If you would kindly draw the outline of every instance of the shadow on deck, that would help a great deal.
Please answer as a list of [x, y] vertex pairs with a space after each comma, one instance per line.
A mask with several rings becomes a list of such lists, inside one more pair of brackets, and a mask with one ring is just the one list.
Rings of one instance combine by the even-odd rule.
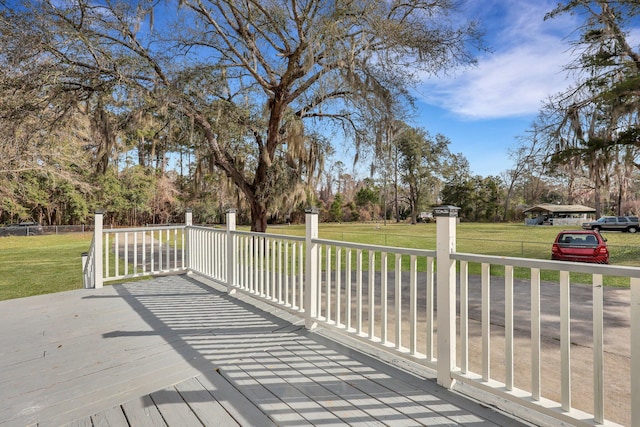
[[98, 290], [80, 290], [0, 302], [0, 426], [51, 425], [211, 425], [395, 425], [525, 425], [440, 386], [429, 378], [404, 371], [357, 350], [305, 330], [303, 320], [275, 307], [249, 301], [247, 296], [229, 296], [221, 286], [206, 284], [186, 274], [106, 287]]

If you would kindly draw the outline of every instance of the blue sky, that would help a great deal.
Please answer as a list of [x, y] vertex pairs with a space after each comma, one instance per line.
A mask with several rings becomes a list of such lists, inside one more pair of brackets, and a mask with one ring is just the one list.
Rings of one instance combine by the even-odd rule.
[[476, 66], [457, 71], [450, 76], [437, 78], [426, 77], [416, 91], [418, 99], [417, 117], [411, 121], [412, 125], [427, 129], [432, 134], [441, 133], [451, 140], [450, 151], [464, 155], [469, 161], [472, 173], [483, 176], [497, 175], [513, 166], [508, 156], [508, 149], [516, 144], [518, 136], [524, 136], [535, 118], [542, 104], [549, 96], [565, 90], [570, 84], [569, 75], [562, 69], [572, 61], [568, 38], [572, 37], [579, 25], [578, 18], [567, 14], [544, 22], [544, 15], [556, 6], [558, 1], [544, 0], [464, 0], [462, 11], [466, 17], [480, 20], [486, 35], [485, 42], [491, 52], [479, 54]]

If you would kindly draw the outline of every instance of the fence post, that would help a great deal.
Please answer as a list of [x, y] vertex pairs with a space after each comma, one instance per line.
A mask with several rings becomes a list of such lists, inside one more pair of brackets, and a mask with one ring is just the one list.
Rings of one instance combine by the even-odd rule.
[[235, 272], [237, 260], [236, 237], [234, 233], [236, 229], [236, 214], [237, 210], [234, 208], [226, 210], [226, 221], [227, 225], [226, 232], [226, 241], [227, 245], [226, 249], [227, 253], [226, 279], [227, 285], [227, 292], [231, 294], [235, 293]]
[[102, 210], [96, 210], [94, 217], [94, 264], [93, 268], [94, 280], [94, 288], [98, 289], [103, 287], [103, 277], [104, 273], [103, 268], [103, 217], [104, 215]]
[[456, 364], [456, 264], [450, 255], [456, 251], [456, 226], [459, 207], [451, 206], [434, 207], [434, 216], [436, 220], [437, 293], [437, 323], [438, 327], [437, 336], [437, 383], [447, 388], [451, 388], [455, 382], [450, 375]]
[[318, 218], [319, 210], [316, 208], [310, 208], [305, 210], [306, 237], [305, 244], [306, 251], [305, 268], [304, 301], [305, 321], [305, 327], [310, 330], [314, 329], [317, 325], [316, 319], [317, 315], [317, 303], [319, 283], [318, 244], [312, 241], [318, 238]]
[[185, 212], [184, 244], [185, 246], [182, 251], [183, 257], [183, 268], [186, 268], [188, 271], [191, 267], [191, 244], [189, 236], [190, 234], [189, 227], [193, 225], [192, 212], [192, 208], [187, 208]]
[[631, 288], [631, 302], [630, 306], [631, 316], [630, 320], [631, 326], [631, 348], [630, 355], [631, 373], [630, 377], [631, 387], [631, 425], [636, 426], [640, 425], [640, 381], [637, 380], [640, 378], [640, 278], [631, 278], [630, 286]]

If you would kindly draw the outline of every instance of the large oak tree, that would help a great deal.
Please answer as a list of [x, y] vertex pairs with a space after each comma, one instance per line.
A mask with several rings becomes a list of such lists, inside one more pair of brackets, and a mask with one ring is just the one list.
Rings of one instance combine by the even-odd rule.
[[182, 0], [178, 2], [69, 0], [63, 1], [27, 1], [3, 10], [4, 37], [28, 37], [36, 47], [27, 61], [46, 62], [55, 77], [51, 82], [52, 93], [75, 99], [104, 99], [105, 94], [120, 101], [112, 106], [100, 106], [103, 114], [126, 114], [128, 108], [168, 109], [192, 122], [199, 140], [199, 150], [241, 190], [251, 207], [251, 229], [264, 232], [270, 205], [277, 198], [290, 193], [302, 179], [311, 182], [321, 163], [322, 155], [331, 123], [344, 131], [342, 138], [352, 138], [357, 146], [371, 141], [371, 119], [389, 117], [395, 103], [408, 99], [407, 88], [424, 72], [432, 75], [472, 61], [471, 50], [479, 39], [475, 24], [458, 20], [451, 0], [360, 1], [292, 0]]

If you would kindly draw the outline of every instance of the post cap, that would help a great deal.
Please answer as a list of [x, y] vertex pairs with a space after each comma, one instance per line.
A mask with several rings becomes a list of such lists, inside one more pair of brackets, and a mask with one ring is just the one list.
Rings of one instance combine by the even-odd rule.
[[104, 214], [104, 210], [102, 209], [97, 209], [96, 211], [95, 209], [95, 214]]
[[319, 208], [315, 207], [309, 207], [305, 209], [305, 214], [319, 214], [320, 211]]
[[448, 205], [444, 206], [442, 206], [434, 207], [433, 212], [434, 217], [456, 217], [458, 216], [458, 212], [460, 209], [459, 207]]
[[192, 213], [192, 208], [186, 208], [185, 212], [188, 213]]
[[226, 210], [226, 213], [237, 213], [237, 209], [235, 208], [230, 208]]

